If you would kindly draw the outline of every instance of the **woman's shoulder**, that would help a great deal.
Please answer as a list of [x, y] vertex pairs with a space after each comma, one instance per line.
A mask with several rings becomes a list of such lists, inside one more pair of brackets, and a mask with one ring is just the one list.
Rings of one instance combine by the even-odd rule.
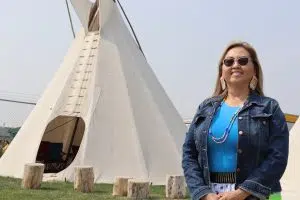
[[213, 104], [214, 103], [222, 100], [222, 97], [220, 96], [211, 96], [213, 97], [209, 97], [203, 100], [200, 104], [198, 108], [211, 104]]
[[280, 110], [281, 111], [280, 105], [277, 99], [273, 98], [274, 97], [264, 96], [255, 96], [257, 97], [251, 99], [253, 100], [249, 103], [255, 104], [259, 107], [263, 108], [264, 112], [273, 113], [276, 111]]
[[216, 96], [212, 96], [214, 97], [209, 97], [205, 99], [199, 104], [197, 108], [196, 115], [198, 115], [204, 111], [205, 110], [210, 110], [213, 106], [213, 104], [217, 102], [222, 100], [222, 97]]
[[279, 106], [279, 102], [274, 98], [269, 96], [259, 96], [259, 101], [257, 102], [265, 105], [271, 105], [277, 107], [275, 106]]

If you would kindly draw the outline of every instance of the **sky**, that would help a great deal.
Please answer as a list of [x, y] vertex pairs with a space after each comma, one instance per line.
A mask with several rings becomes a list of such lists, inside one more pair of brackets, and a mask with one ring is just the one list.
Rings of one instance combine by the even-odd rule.
[[[300, 84], [298, 84], [300, 68], [300, 27], [298, 22], [300, 18], [300, 2], [296, 0], [285, 1], [277, 0], [264, 0], [240, 1], [236, 0], [218, 1], [188, 0], [120, 0], [134, 28], [149, 63], [168, 95], [184, 120], [192, 118], [198, 105], [207, 97], [212, 94], [216, 80], [217, 64], [225, 46], [232, 40], [241, 40], [246, 41], [253, 45], [257, 50], [264, 74], [264, 90], [266, 95], [276, 99], [285, 113], [300, 114], [300, 106], [296, 103], [300, 101]], [[1, 17], [0, 41], [0, 98], [11, 98], [36, 102], [51, 80], [59, 67], [73, 38], [64, 0], [41, 1], [35, 0], [27, 0], [25, 1], [3, 1], [0, 8]], [[0, 102], [0, 125], [15, 126], [21, 125], [34, 106]], [[72, 9], [72, 15], [76, 31], [80, 29], [80, 23]]]

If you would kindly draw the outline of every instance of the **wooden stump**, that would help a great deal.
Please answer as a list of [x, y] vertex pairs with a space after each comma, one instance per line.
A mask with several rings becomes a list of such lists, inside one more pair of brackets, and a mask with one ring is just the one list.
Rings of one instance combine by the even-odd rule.
[[85, 193], [92, 192], [94, 188], [94, 176], [93, 167], [89, 166], [75, 166], [74, 169], [74, 175], [75, 173], [74, 182], [74, 189], [77, 191], [83, 192]]
[[44, 170], [44, 164], [38, 163], [29, 163], [24, 165], [24, 171], [22, 183], [22, 188], [29, 189], [39, 189], [42, 181]]
[[174, 175], [167, 175], [166, 186], [165, 191], [166, 189], [166, 197], [169, 198], [176, 199], [180, 199], [185, 198], [186, 194], [186, 192], [185, 181], [184, 176]]
[[125, 177], [116, 177], [115, 180], [113, 188], [113, 194], [111, 195], [116, 196], [127, 196], [128, 184], [128, 180], [131, 178]]
[[150, 189], [150, 183], [147, 181], [141, 181], [130, 179], [132, 180], [128, 180], [128, 187], [127, 196], [128, 198], [141, 199], [147, 199], [149, 197]]

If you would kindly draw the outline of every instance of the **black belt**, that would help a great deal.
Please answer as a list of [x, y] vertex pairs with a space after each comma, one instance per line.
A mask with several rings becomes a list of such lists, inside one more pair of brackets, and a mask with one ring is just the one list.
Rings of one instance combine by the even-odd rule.
[[236, 181], [236, 173], [234, 172], [211, 172], [210, 174], [210, 178], [211, 182], [216, 183], [235, 183]]

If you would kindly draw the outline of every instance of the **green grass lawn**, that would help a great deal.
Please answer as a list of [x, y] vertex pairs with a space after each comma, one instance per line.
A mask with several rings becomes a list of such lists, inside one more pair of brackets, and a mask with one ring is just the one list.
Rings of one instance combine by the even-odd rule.
[[[43, 182], [39, 190], [26, 190], [21, 188], [21, 179], [16, 179], [0, 177], [0, 200], [44, 200], [48, 200], [52, 199], [59, 200], [81, 200], [104, 199], [128, 199], [124, 197], [114, 197], [110, 194], [112, 194], [112, 184], [96, 184], [93, 193], [82, 193], [74, 191], [73, 187], [73, 183], [67, 182]], [[164, 186], [151, 186], [151, 192], [150, 199], [164, 199], [165, 193]]]

